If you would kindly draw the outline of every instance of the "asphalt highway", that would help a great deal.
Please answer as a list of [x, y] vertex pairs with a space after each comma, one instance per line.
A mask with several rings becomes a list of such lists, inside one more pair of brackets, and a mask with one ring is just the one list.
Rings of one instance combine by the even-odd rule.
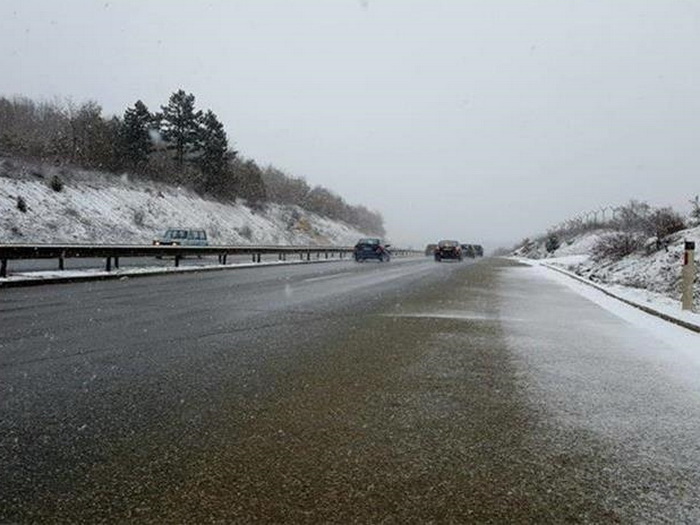
[[699, 394], [696, 384], [676, 376], [653, 359], [652, 343], [626, 322], [559, 285], [534, 279], [518, 264], [500, 260], [442, 264], [415, 258], [383, 264], [345, 262], [165, 276], [1, 290], [0, 302], [0, 523], [205, 523], [209, 522], [342, 523], [446, 523], [697, 522], [700, 518]]

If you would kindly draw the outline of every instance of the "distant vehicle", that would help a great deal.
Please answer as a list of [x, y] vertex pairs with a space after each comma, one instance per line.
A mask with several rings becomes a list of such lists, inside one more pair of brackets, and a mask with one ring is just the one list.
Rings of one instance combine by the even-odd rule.
[[388, 249], [391, 246], [383, 243], [380, 238], [363, 238], [358, 241], [354, 248], [354, 259], [358, 262], [362, 262], [368, 259], [374, 259], [383, 262], [390, 262], [391, 255]]
[[467, 244], [461, 244], [462, 252], [464, 257], [475, 258], [476, 256], [476, 252], [475, 245]]
[[434, 256], [435, 251], [437, 248], [437, 244], [428, 244], [425, 249], [425, 255], [428, 256]]
[[208, 246], [208, 241], [206, 231], [199, 229], [173, 228], [167, 230], [162, 236], [153, 240], [153, 245], [160, 246], [164, 246], [168, 245], [173, 246]]
[[461, 261], [463, 260], [463, 255], [461, 246], [458, 241], [450, 240], [441, 240], [438, 244], [434, 255], [435, 261], [439, 262], [445, 259], [455, 259]]
[[479, 257], [483, 257], [483, 248], [481, 245], [471, 244], [463, 244], [461, 245], [464, 258], [465, 257], [474, 258]]

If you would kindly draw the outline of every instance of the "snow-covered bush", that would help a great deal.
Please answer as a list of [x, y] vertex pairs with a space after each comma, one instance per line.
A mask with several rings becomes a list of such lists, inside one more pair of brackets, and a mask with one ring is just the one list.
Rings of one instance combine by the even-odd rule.
[[559, 238], [556, 234], [550, 234], [546, 241], [545, 247], [548, 253], [553, 253], [559, 248], [561, 244]]
[[644, 246], [645, 239], [643, 235], [632, 232], [611, 232], [602, 235], [592, 247], [591, 252], [591, 257], [596, 261], [608, 260], [617, 261], [631, 254], [640, 249]]

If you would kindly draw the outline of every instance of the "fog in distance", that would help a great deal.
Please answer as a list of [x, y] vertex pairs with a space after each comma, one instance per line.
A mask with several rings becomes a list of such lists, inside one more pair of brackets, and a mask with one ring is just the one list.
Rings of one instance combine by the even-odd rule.
[[673, 0], [645, 1], [404, 1], [357, 0], [315, 1], [178, 1], [4, 0], [0, 6], [0, 95], [49, 99], [97, 100], [108, 114], [119, 114], [140, 98], [154, 111], [179, 87], [195, 94], [198, 107], [211, 108], [224, 123], [234, 148], [264, 165], [269, 163], [384, 213], [389, 236], [395, 244], [420, 246], [446, 236], [491, 247], [509, 244], [577, 214], [634, 198], [686, 210], [687, 200], [700, 191], [700, 2]]

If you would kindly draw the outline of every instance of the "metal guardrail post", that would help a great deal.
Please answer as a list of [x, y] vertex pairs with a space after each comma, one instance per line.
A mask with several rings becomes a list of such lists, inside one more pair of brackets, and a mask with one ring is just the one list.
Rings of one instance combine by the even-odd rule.
[[59, 256], [59, 270], [62, 271], [65, 269], [65, 252], [61, 252], [61, 253]]
[[175, 258], [175, 267], [179, 267], [180, 259], [180, 254], [176, 254], [174, 260]]
[[114, 267], [115, 269], [119, 269], [119, 258], [120, 257], [116, 256], [114, 258]]
[[256, 262], [259, 263], [261, 262], [261, 254], [259, 251], [256, 255]]
[[7, 259], [4, 259], [0, 260], [0, 278], [4, 278], [7, 277]]
[[111, 272], [111, 257], [106, 257], [106, 265], [105, 269], [107, 272]]

